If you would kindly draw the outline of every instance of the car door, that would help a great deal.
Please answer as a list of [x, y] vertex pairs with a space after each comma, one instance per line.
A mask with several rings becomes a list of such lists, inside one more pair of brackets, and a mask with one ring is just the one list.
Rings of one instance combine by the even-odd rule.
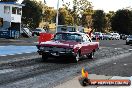
[[87, 40], [87, 51], [85, 52], [90, 53], [93, 51], [93, 46], [94, 46], [92, 41], [90, 37], [87, 35], [85, 35]]
[[82, 41], [81, 54], [84, 55], [88, 53], [90, 53], [91, 49], [90, 51], [91, 48], [90, 47], [90, 42], [87, 36], [85, 35], [82, 36]]

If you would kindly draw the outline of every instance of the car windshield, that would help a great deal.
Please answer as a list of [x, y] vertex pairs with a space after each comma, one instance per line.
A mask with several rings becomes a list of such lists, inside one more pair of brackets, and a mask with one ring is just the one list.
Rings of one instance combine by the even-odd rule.
[[58, 40], [67, 41], [72, 41], [81, 42], [81, 35], [77, 34], [64, 33], [59, 33], [55, 35], [54, 40]]

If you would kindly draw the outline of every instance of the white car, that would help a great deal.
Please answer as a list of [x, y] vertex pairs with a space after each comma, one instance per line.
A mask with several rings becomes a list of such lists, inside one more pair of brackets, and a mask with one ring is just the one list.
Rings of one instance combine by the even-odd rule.
[[131, 44], [132, 44], [132, 35], [129, 35], [126, 40], [126, 45]]
[[103, 33], [103, 39], [105, 40], [109, 39], [110, 40], [112, 36], [111, 35], [110, 33]]
[[39, 36], [41, 32], [42, 33], [46, 33], [46, 31], [42, 28], [36, 28], [36, 29], [32, 31], [32, 36], [36, 35]]
[[100, 32], [94, 32], [93, 35], [93, 39], [99, 38], [97, 39], [103, 40], [103, 34]]
[[111, 39], [112, 39], [115, 40], [113, 39], [120, 40], [120, 35], [117, 33], [111, 33]]

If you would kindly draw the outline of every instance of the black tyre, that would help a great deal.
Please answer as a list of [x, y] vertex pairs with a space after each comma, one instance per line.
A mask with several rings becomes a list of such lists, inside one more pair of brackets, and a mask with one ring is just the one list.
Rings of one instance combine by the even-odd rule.
[[42, 60], [45, 61], [48, 59], [48, 56], [43, 54], [42, 55]]
[[78, 62], [80, 58], [80, 53], [78, 52], [74, 58], [74, 62]]
[[94, 57], [94, 52], [91, 52], [88, 56], [87, 54], [88, 59], [93, 59]]
[[126, 41], [126, 45], [129, 45], [128, 41], [127, 43]]

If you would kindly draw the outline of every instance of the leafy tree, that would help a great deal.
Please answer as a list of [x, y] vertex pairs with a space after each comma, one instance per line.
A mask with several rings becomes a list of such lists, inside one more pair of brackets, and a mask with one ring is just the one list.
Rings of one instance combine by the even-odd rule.
[[92, 19], [93, 21], [92, 17], [93, 11], [92, 9], [87, 9], [83, 11], [81, 19], [82, 23], [82, 26], [87, 27], [92, 27], [93, 24]]
[[132, 11], [126, 10], [128, 9], [124, 9], [122, 10], [118, 10], [114, 16], [112, 18], [111, 22], [112, 28], [113, 30], [118, 32], [121, 33], [126, 33], [127, 34], [132, 33]]
[[23, 10], [22, 21], [23, 23], [28, 25], [30, 28], [34, 28], [38, 27], [40, 22], [41, 22], [42, 18], [42, 8], [41, 4], [33, 0], [34, 1], [27, 0], [25, 0], [21, 3], [26, 5], [21, 9]]
[[73, 18], [69, 11], [67, 11], [69, 10], [65, 8], [61, 8], [59, 9], [59, 13], [58, 24], [61, 25], [73, 25]]
[[103, 30], [105, 26], [105, 14], [103, 10], [96, 10], [94, 14], [93, 15], [93, 26], [96, 31], [104, 32], [103, 31], [105, 30]]
[[[93, 7], [92, 5], [92, 3], [87, 0], [73, 0], [73, 17], [74, 17], [74, 23], [78, 25], [81, 25], [80, 23], [82, 23], [82, 25], [86, 25], [87, 24], [87, 20], [85, 20], [88, 14], [88, 12], [87, 11], [89, 10], [90, 12]], [[82, 22], [80, 22], [80, 19], [83, 19]], [[86, 12], [87, 12], [87, 13]], [[82, 16], [82, 17], [81, 17]], [[82, 22], [83, 22], [83, 23]], [[85, 23], [86, 22], [86, 23]]]
[[90, 9], [92, 9], [93, 8], [92, 3], [87, 0], [73, 0], [73, 8], [76, 13], [79, 14], [83, 11]]
[[47, 6], [46, 7], [44, 10], [44, 12], [43, 17], [45, 22], [52, 22], [53, 20], [53, 16], [54, 18], [56, 14], [55, 10]]
[[67, 15], [65, 19], [65, 24], [68, 25], [73, 25], [74, 21], [73, 17], [71, 16], [73, 15]]
[[58, 25], [65, 25], [65, 20], [66, 14], [67, 14], [65, 9], [64, 8], [60, 8], [59, 10], [58, 21]]
[[111, 18], [114, 16], [115, 12], [111, 11], [108, 12], [110, 13], [106, 13], [105, 18], [105, 30], [106, 32], [111, 31], [112, 31], [111, 24]]

